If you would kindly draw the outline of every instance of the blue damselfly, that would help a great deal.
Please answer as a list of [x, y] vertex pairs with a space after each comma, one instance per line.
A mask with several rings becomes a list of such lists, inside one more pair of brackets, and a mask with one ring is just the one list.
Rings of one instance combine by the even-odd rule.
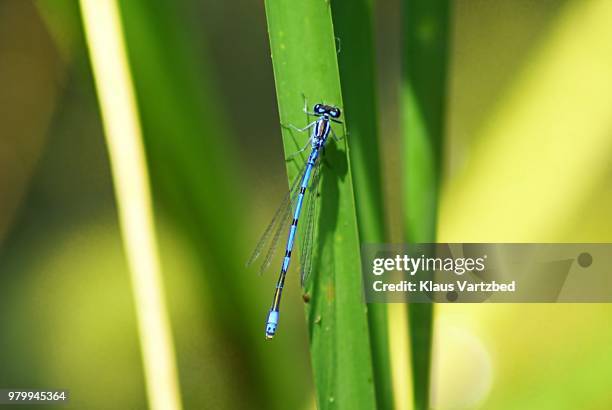
[[290, 157], [291, 158], [304, 151], [310, 147], [310, 153], [307, 160], [290, 187], [289, 191], [274, 216], [269, 226], [264, 232], [247, 265], [252, 264], [260, 255], [266, 244], [270, 244], [259, 273], [264, 271], [270, 264], [280, 236], [290, 224], [285, 253], [275, 291], [272, 305], [268, 314], [265, 333], [268, 340], [275, 335], [279, 320], [280, 302], [287, 272], [291, 261], [291, 257], [301, 213], [306, 202], [307, 218], [306, 225], [302, 228], [300, 261], [301, 265], [301, 282], [303, 286], [312, 268], [312, 240], [316, 226], [317, 194], [317, 186], [320, 178], [321, 156], [330, 135], [337, 139], [330, 122], [342, 123], [337, 119], [341, 116], [340, 108], [323, 104], [315, 104], [311, 113], [304, 109], [305, 113], [318, 118], [304, 128], [288, 127], [300, 132], [312, 131], [306, 145]]

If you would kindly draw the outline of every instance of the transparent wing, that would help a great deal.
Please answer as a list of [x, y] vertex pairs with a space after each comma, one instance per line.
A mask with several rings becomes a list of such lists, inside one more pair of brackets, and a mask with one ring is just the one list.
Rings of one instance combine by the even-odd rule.
[[283, 212], [280, 222], [275, 232], [265, 257], [264, 261], [260, 267], [259, 274], [262, 274], [269, 266], [271, 262], [277, 248], [278, 248], [278, 244], [282, 234], [286, 233], [292, 219], [295, 200], [300, 190], [296, 190], [294, 197], [290, 202]]
[[306, 221], [301, 240], [300, 262], [301, 266], [300, 278], [301, 286], [304, 287], [312, 269], [312, 262], [314, 238], [318, 222], [319, 186], [321, 165], [321, 161], [318, 161], [309, 187], [306, 212]]
[[268, 247], [264, 261], [258, 271], [261, 274], [269, 265], [276, 249], [283, 230], [286, 229], [287, 224], [290, 219], [294, 205], [299, 193], [300, 182], [304, 174], [306, 166], [304, 165], [292, 183], [289, 191], [285, 196], [275, 213], [271, 221], [260, 238], [254, 250], [246, 264], [247, 267], [253, 264], [258, 258], [267, 245]]

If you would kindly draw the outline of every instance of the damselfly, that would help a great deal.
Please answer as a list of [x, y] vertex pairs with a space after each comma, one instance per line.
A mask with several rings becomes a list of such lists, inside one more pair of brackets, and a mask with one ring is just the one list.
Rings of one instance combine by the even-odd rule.
[[304, 128], [290, 127], [298, 132], [312, 131], [306, 145], [296, 153], [292, 154], [290, 158], [310, 148], [310, 153], [306, 162], [291, 185], [290, 190], [276, 212], [269, 226], [264, 232], [247, 265], [253, 264], [269, 241], [270, 245], [260, 269], [260, 273], [264, 271], [270, 263], [281, 234], [290, 224], [285, 253], [275, 291], [272, 305], [267, 316], [265, 335], [268, 340], [275, 335], [279, 320], [280, 303], [286, 276], [291, 260], [292, 251], [296, 237], [298, 224], [303, 207], [307, 208], [307, 219], [306, 224], [301, 230], [301, 283], [304, 284], [310, 272], [312, 252], [312, 240], [315, 230], [317, 186], [320, 178], [321, 156], [330, 135], [337, 139], [330, 122], [342, 123], [337, 119], [341, 116], [340, 108], [323, 104], [316, 104], [313, 108], [313, 112], [309, 112], [304, 108], [305, 113], [318, 118]]

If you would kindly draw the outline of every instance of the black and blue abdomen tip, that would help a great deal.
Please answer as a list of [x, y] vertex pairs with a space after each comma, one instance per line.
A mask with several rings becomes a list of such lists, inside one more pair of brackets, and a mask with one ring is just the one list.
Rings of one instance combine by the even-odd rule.
[[278, 324], [279, 316], [279, 312], [275, 310], [270, 310], [268, 316], [266, 326], [266, 339], [270, 339], [274, 337]]

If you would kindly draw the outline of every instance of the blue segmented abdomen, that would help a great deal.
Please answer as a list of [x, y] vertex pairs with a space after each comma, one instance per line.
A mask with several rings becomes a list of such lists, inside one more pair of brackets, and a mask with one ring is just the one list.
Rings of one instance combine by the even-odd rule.
[[316, 161], [318, 154], [318, 150], [314, 149], [310, 156], [309, 156], [307, 168], [304, 175], [294, 214], [294, 216], [288, 238], [285, 257], [283, 263], [282, 270], [286, 272], [288, 270], [291, 258], [291, 253], [294, 243], [295, 237], [297, 230], [297, 226], [302, 207], [306, 189], [307, 189], [313, 167]]
[[266, 325], [266, 338], [270, 339], [274, 336], [278, 325], [279, 317], [279, 311], [277, 310], [272, 310], [272, 308], [269, 312]]
[[297, 226], [302, 207], [306, 189], [307, 189], [313, 168], [318, 156], [318, 149], [314, 147], [308, 159], [306, 169], [300, 186], [300, 190], [297, 201], [293, 219], [287, 241], [285, 256], [283, 261], [279, 278], [276, 288], [273, 305], [269, 312], [266, 324], [266, 338], [271, 339], [275, 334], [278, 325], [279, 315], [279, 308], [282, 291], [286, 274], [289, 268], [291, 258], [291, 254], [294, 243], [297, 230]]

